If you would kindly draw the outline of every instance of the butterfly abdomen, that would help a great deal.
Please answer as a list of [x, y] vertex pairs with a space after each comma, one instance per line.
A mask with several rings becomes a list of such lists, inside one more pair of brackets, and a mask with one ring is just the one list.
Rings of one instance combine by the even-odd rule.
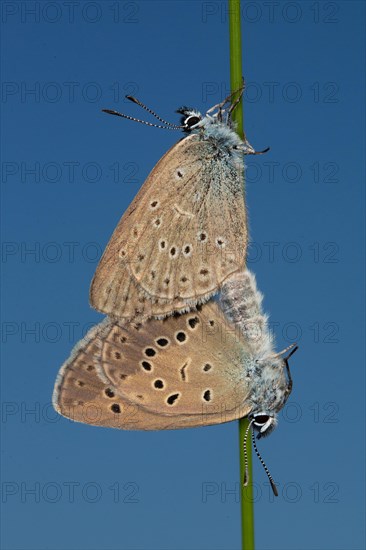
[[255, 276], [250, 271], [246, 270], [231, 276], [223, 285], [220, 298], [220, 303], [223, 311], [228, 320], [238, 327], [241, 333], [248, 341], [251, 347], [253, 354], [257, 357], [265, 357], [273, 353], [273, 338], [268, 327], [268, 316], [263, 313], [262, 306], [263, 296], [257, 289]]
[[236, 274], [226, 281], [222, 288], [220, 300], [223, 311], [229, 319], [236, 323], [255, 317], [262, 314], [262, 306], [263, 295], [257, 290], [255, 276], [247, 270]]

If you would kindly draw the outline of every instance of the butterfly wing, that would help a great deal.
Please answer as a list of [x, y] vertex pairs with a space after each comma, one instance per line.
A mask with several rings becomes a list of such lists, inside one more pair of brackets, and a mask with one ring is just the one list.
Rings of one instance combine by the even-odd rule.
[[184, 139], [170, 149], [157, 164], [117, 226], [99, 264], [92, 282], [90, 297], [91, 305], [101, 311], [119, 317], [134, 317], [136, 292], [138, 301], [146, 298], [151, 303], [141, 309], [151, 308], [151, 314], [157, 316], [181, 310], [205, 301], [216, 292], [227, 277], [243, 267], [247, 243], [246, 215], [243, 192], [243, 164], [241, 159], [234, 162], [226, 162], [219, 153], [216, 144], [209, 140], [204, 141], [196, 134]]
[[200, 311], [170, 317], [162, 321], [153, 319], [143, 324], [122, 326], [108, 319], [99, 328], [93, 329], [87, 339], [78, 346], [61, 370], [55, 387], [54, 400], [56, 409], [63, 415], [78, 421], [103, 426], [143, 430], [170, 429], [199, 426], [220, 423], [246, 416], [250, 411], [251, 406], [249, 400], [250, 383], [244, 374], [244, 360], [248, 351], [241, 337], [225, 319], [216, 303], [203, 305]]
[[117, 410], [117, 404], [124, 415], [112, 414], [111, 405], [109, 395], [115, 394], [114, 388], [106, 384], [98, 377], [96, 359], [100, 350], [100, 345], [98, 335], [101, 329], [101, 324], [91, 330], [87, 335], [75, 348], [70, 357], [62, 367], [57, 378], [53, 394], [53, 405], [58, 413], [74, 421], [100, 426], [117, 427], [122, 415], [124, 423], [128, 426], [128, 419], [132, 413], [132, 409], [127, 413], [128, 405], [123, 406], [120, 398], [113, 398], [114, 410]]

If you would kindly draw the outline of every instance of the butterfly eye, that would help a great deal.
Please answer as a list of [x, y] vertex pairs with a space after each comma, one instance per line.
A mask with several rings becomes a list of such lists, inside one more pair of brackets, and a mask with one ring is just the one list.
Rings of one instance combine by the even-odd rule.
[[190, 115], [184, 120], [184, 124], [182, 124], [186, 127], [191, 128], [193, 127], [200, 122], [201, 118], [195, 115]]
[[254, 425], [261, 427], [265, 425], [268, 421], [271, 418], [267, 415], [256, 415], [254, 421]]
[[276, 415], [272, 414], [258, 413], [252, 415], [253, 421], [253, 426], [259, 433], [257, 437], [258, 439], [265, 436], [269, 435], [273, 431], [277, 424], [277, 420]]

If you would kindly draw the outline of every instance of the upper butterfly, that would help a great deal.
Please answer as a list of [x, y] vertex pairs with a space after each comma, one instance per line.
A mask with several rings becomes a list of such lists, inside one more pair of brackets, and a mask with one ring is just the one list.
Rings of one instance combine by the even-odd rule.
[[[129, 98], [157, 117], [167, 129], [181, 129], [188, 135], [172, 147], [156, 165], [118, 224], [96, 270], [90, 290], [90, 303], [95, 309], [116, 317], [134, 318], [163, 317], [172, 313], [185, 311], [208, 300], [231, 274], [244, 268], [248, 236], [244, 195], [243, 154], [255, 154], [253, 148], [235, 133], [231, 117], [232, 111], [238, 103], [238, 99], [225, 109], [232, 96], [212, 108], [203, 117], [198, 111], [184, 107], [178, 110], [182, 117], [181, 125], [177, 126], [167, 122], [134, 98]], [[114, 111], [105, 112], [133, 120], [139, 120]]]

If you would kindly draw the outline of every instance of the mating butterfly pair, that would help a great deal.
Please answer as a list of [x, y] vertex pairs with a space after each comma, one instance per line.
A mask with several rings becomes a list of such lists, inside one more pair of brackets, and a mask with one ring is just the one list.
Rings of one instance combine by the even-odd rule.
[[[273, 341], [261, 306], [262, 298], [256, 287], [254, 276], [246, 270], [247, 224], [243, 190], [243, 154], [255, 154], [253, 148], [235, 133], [230, 117], [237, 101], [225, 110], [230, 98], [209, 110], [205, 117], [189, 107], [178, 110], [183, 116], [180, 127], [167, 122], [133, 98], [130, 98], [158, 118], [167, 129], [181, 129], [189, 134], [164, 155], [153, 170], [118, 225], [96, 271], [91, 288], [90, 297], [92, 306], [110, 316], [91, 330], [76, 347], [59, 373], [54, 392], [54, 406], [60, 413], [75, 420], [101, 426], [144, 430], [171, 429], [220, 423], [248, 416], [253, 427], [262, 435], [267, 435], [276, 426], [276, 415], [286, 402], [292, 386], [287, 359], [273, 351]], [[219, 302], [212, 298], [220, 290]], [[113, 111], [106, 111], [127, 118], [132, 118]]]

